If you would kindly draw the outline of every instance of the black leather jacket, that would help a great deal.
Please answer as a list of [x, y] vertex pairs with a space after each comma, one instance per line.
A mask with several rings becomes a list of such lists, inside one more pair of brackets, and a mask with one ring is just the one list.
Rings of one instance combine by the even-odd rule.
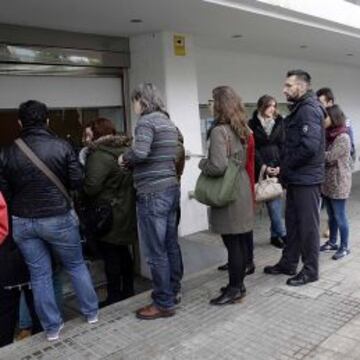
[[[70, 206], [64, 196], [52, 182], [37, 168], [30, 161], [15, 144], [3, 149], [0, 154], [0, 188], [7, 200], [12, 215], [25, 218], [41, 218], [62, 215], [69, 211]], [[21, 137], [24, 141], [33, 151], [57, 176], [68, 190], [76, 190], [80, 188], [82, 184], [82, 173], [81, 168], [74, 151], [69, 143], [59, 138], [44, 127], [34, 127], [24, 129], [21, 134]]]

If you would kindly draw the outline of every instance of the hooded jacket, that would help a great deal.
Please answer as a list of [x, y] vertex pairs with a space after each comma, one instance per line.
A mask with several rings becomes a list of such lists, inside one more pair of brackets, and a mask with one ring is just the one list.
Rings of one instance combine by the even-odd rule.
[[99, 240], [116, 245], [122, 245], [129, 244], [135, 241], [137, 237], [136, 212], [135, 202], [136, 200], [132, 174], [131, 172], [120, 167], [117, 161], [119, 156], [121, 155], [128, 149], [129, 141], [127, 137], [116, 135], [117, 136], [110, 135], [101, 137], [89, 145], [90, 150], [87, 159], [85, 168], [84, 192], [89, 201], [99, 202], [106, 201], [112, 203], [113, 215], [113, 225], [111, 230]]

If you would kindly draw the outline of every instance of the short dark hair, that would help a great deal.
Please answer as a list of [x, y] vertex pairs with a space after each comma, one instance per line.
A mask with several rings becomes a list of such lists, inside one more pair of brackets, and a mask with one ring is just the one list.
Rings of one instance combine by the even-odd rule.
[[340, 127], [345, 126], [346, 122], [346, 117], [344, 113], [341, 108], [337, 105], [332, 105], [334, 106], [329, 107], [326, 109], [329, 117], [334, 128], [335, 127]]
[[295, 69], [297, 70], [291, 70], [287, 72], [287, 77], [295, 76], [299, 79], [305, 82], [309, 85], [311, 84], [311, 77], [309, 73], [305, 71], [300, 69]]
[[317, 90], [316, 94], [319, 99], [321, 95], [325, 97], [327, 102], [331, 101], [333, 102], [335, 101], [335, 97], [331, 88], [327, 87], [324, 87]]
[[266, 110], [270, 105], [273, 102], [275, 102], [277, 108], [277, 103], [276, 99], [272, 96], [268, 95], [263, 95], [258, 99], [257, 106], [257, 110], [260, 115], [263, 116]]
[[103, 136], [110, 135], [116, 135], [116, 128], [114, 124], [111, 120], [104, 118], [98, 118], [87, 125], [88, 128], [90, 126], [92, 131], [93, 131], [94, 136], [94, 140], [96, 140], [101, 137]]
[[37, 126], [44, 125], [49, 117], [49, 112], [47, 107], [45, 104], [35, 100], [29, 100], [19, 105], [18, 116], [19, 120], [21, 120], [23, 127]]

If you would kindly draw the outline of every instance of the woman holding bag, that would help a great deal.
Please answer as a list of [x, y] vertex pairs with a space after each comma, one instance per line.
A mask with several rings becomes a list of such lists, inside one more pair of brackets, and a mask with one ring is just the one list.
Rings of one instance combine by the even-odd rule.
[[[264, 95], [258, 99], [257, 109], [254, 113], [252, 118], [248, 123], [254, 134], [255, 142], [255, 175], [258, 180], [262, 169], [269, 177], [278, 177], [280, 172], [280, 157], [281, 149], [284, 139], [284, 129], [283, 118], [277, 113], [277, 103], [274, 97], [268, 95]], [[266, 205], [271, 223], [270, 231], [271, 233], [270, 244], [278, 248], [283, 248], [286, 241], [286, 232], [282, 215], [283, 201], [280, 196], [272, 200], [266, 201]]]
[[208, 158], [201, 160], [199, 164], [202, 174], [208, 177], [223, 177], [232, 159], [237, 165], [239, 185], [237, 189], [235, 200], [222, 207], [210, 206], [210, 226], [212, 231], [221, 235], [228, 252], [229, 271], [229, 284], [220, 290], [221, 294], [209, 302], [213, 305], [222, 305], [234, 303], [240, 300], [245, 296], [246, 290], [243, 282], [245, 274], [247, 259], [247, 250], [246, 241], [248, 234], [253, 228], [253, 202], [250, 181], [246, 170], [247, 146], [251, 132], [246, 123], [246, 114], [241, 99], [231, 87], [221, 86], [213, 89], [213, 99], [208, 101], [215, 120], [209, 132], [210, 145]]

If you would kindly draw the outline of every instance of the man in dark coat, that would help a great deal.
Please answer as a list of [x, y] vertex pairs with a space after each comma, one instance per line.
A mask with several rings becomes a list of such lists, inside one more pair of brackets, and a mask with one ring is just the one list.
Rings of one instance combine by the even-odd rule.
[[[281, 158], [282, 180], [287, 189], [286, 208], [286, 224], [288, 241], [279, 262], [273, 266], [268, 266], [263, 269], [265, 273], [274, 275], [279, 274], [295, 275], [286, 281], [289, 286], [299, 286], [311, 282], [317, 281], [319, 277], [319, 229], [320, 185], [324, 179], [325, 133], [323, 124], [325, 116], [325, 110], [310, 89], [311, 83], [311, 78], [309, 74], [301, 69], [288, 72], [283, 91], [287, 99], [291, 104], [290, 108], [291, 112], [285, 120], [286, 138]], [[296, 271], [300, 256], [303, 262], [303, 269], [296, 275]]]

